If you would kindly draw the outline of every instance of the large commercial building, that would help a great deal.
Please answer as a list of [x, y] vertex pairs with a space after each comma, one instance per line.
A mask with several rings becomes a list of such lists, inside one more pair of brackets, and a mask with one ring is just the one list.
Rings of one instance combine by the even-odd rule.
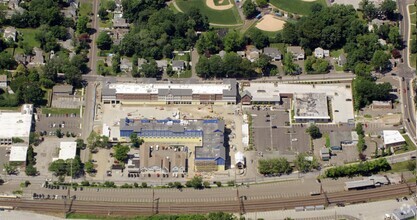
[[[226, 156], [224, 141], [224, 129], [225, 125], [223, 120], [216, 119], [194, 120], [173, 120], [169, 119], [159, 120], [154, 120], [142, 119], [138, 120], [125, 118], [120, 120], [120, 137], [130, 137], [131, 133], [136, 133], [139, 138], [143, 139], [146, 145], [146, 150], [141, 151], [141, 165], [154, 170], [163, 170], [164, 168], [172, 172], [174, 166], [169, 164], [174, 161], [177, 156], [184, 159], [178, 159], [176, 163], [178, 169], [183, 169], [188, 166], [193, 168], [198, 172], [204, 172], [220, 170], [225, 170]], [[180, 152], [185, 152], [190, 155], [190, 160], [185, 156], [172, 154], [170, 158], [167, 154], [169, 151]], [[154, 157], [155, 151], [161, 151], [164, 149], [166, 153], [157, 153], [158, 155]], [[185, 165], [183, 161], [185, 159], [192, 165]], [[156, 157], [161, 158], [161, 160], [155, 160]]]
[[10, 145], [13, 143], [12, 138], [19, 138], [23, 140], [27, 143], [29, 138], [30, 132], [32, 127], [33, 109], [33, 105], [29, 104], [24, 104], [22, 107], [20, 112], [0, 112], [0, 145]]
[[328, 111], [327, 97], [325, 93], [306, 93], [302, 94], [295, 94], [294, 99], [294, 118], [295, 122], [300, 123], [304, 123], [312, 121], [317, 122], [330, 122], [330, 117]]
[[295, 123], [321, 122], [346, 123], [354, 119], [354, 115], [352, 99], [352, 93], [350, 84], [346, 83], [334, 84], [300, 84], [278, 83], [245, 83], [247, 84], [242, 86], [241, 99], [242, 105], [281, 105], [288, 100], [291, 104], [291, 111]]
[[157, 82], [156, 79], [145, 79], [140, 82], [134, 83], [113, 83], [107, 82], [104, 86], [102, 92], [102, 102], [106, 104], [113, 104], [117, 103], [126, 104], [144, 104], [167, 105], [179, 105], [183, 104], [187, 105], [191, 104], [196, 105], [204, 104], [223, 105], [231, 105], [236, 104], [237, 98], [237, 83], [235, 79], [225, 79], [221, 84], [207, 83], [198, 83], [191, 80], [182, 84], [167, 82]]

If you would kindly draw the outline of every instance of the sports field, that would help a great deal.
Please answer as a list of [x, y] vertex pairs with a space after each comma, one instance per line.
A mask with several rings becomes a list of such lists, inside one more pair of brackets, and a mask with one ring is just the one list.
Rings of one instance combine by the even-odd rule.
[[193, 8], [197, 8], [200, 9], [201, 13], [208, 17], [210, 23], [217, 24], [231, 25], [236, 24], [241, 24], [242, 22], [239, 15], [236, 7], [233, 0], [176, 0], [176, 3], [181, 10], [182, 11], [186, 12]]
[[270, 3], [276, 7], [283, 10], [288, 12], [297, 14], [306, 15], [310, 13], [311, 11], [311, 7], [314, 3], [318, 3], [324, 6], [326, 6], [326, 0], [276, 0], [270, 0]]

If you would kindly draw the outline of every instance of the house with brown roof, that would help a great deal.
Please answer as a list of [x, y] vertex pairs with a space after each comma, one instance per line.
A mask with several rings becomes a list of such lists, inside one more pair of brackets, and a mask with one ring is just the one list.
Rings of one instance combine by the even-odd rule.
[[8, 84], [7, 77], [7, 75], [0, 75], [0, 88], [7, 88]]

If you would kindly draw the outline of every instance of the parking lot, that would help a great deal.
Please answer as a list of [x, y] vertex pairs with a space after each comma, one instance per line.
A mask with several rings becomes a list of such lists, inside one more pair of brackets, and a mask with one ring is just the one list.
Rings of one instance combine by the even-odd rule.
[[54, 96], [52, 100], [52, 107], [54, 108], [58, 108], [73, 109], [78, 108], [81, 106], [82, 102], [81, 103], [81, 98], [76, 96]]
[[46, 132], [46, 135], [53, 136], [57, 135], [54, 133], [58, 130], [56, 129], [61, 129], [61, 132], [65, 134], [68, 132], [73, 134], [77, 136], [79, 136], [81, 132], [80, 125], [81, 120], [79, 116], [79, 115], [72, 114], [50, 115], [42, 114], [38, 116], [38, 121], [36, 121], [35, 130], [37, 132]]
[[36, 158], [36, 163], [35, 167], [37, 168], [41, 175], [52, 175], [48, 170], [49, 165], [52, 161], [52, 159], [58, 157], [59, 151], [60, 142], [65, 141], [75, 141], [75, 138], [65, 138], [49, 137], [44, 139], [44, 141], [40, 143], [40, 145], [34, 147], [34, 152], [37, 153]]

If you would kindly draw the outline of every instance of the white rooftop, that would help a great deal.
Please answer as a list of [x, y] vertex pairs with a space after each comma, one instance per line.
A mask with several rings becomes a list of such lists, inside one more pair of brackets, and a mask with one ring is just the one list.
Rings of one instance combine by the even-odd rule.
[[59, 155], [58, 159], [64, 159], [62, 160], [70, 159], [74, 159], [76, 155], [76, 146], [77, 146], [76, 142], [61, 142], [60, 144], [60, 148]]
[[244, 90], [247, 90], [252, 96], [252, 101], [259, 102], [275, 102], [280, 101], [280, 90], [272, 83], [251, 83], [249, 87], [245, 87]]
[[394, 144], [399, 143], [405, 142], [405, 140], [404, 138], [398, 130], [384, 130], [383, 133], [384, 145]]
[[[314, 85], [308, 84], [293, 84], [287, 83], [283, 84], [265, 83], [251, 83], [249, 87], [245, 87], [244, 89], [250, 92], [253, 98], [252, 100], [255, 101], [265, 98], [266, 99], [275, 99], [279, 100], [279, 96], [284, 93], [288, 94], [292, 94], [313, 93], [325, 93], [331, 102], [333, 119], [333, 123], [347, 123], [350, 119], [354, 119], [354, 113], [352, 99], [352, 92], [350, 86], [351, 85], [347, 83], [331, 84], [318, 84]], [[265, 90], [265, 92], [257, 92], [257, 90]]]
[[0, 112], [0, 124], [1, 122], [0, 131], [0, 138], [24, 137], [29, 137], [30, 132], [32, 123], [33, 106], [29, 104], [23, 104], [21, 112]]
[[9, 161], [12, 162], [22, 162], [26, 161], [27, 152], [28, 146], [12, 146], [11, 149]]
[[151, 94], [157, 94], [159, 89], [191, 89], [193, 94], [222, 94], [224, 90], [231, 90], [231, 84], [148, 84], [120, 83], [110, 84], [108, 89], [115, 89], [116, 93], [131, 94], [144, 94], [142, 93]]

